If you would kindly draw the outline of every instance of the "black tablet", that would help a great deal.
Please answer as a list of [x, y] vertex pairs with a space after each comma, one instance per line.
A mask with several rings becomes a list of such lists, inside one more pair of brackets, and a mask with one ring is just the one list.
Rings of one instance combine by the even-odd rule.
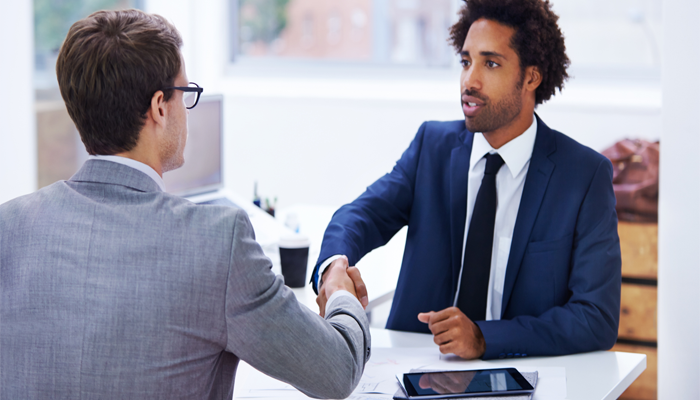
[[418, 373], [409, 373], [396, 376], [409, 399], [437, 399], [455, 397], [483, 396], [491, 394], [497, 395], [526, 394], [532, 393], [534, 389], [530, 383], [514, 368], [434, 372]]

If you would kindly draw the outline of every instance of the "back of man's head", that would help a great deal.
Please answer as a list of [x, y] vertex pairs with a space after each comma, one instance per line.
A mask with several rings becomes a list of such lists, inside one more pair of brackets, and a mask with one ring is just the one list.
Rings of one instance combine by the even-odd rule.
[[161, 16], [136, 10], [99, 11], [72, 25], [59, 53], [56, 69], [60, 90], [68, 111], [78, 130], [89, 154], [109, 155], [132, 150], [136, 144], [154, 93], [161, 89], [167, 102], [174, 91], [162, 89], [173, 86], [176, 76], [180, 73], [182, 62], [180, 51], [182, 40], [176, 28]]

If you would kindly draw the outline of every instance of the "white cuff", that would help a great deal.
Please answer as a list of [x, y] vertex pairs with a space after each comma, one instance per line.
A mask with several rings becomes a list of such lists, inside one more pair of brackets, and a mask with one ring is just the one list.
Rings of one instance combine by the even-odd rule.
[[324, 315], [327, 315], [332, 303], [337, 299], [341, 297], [347, 297], [352, 298], [361, 308], [362, 306], [358, 299], [353, 295], [349, 292], [344, 290], [339, 290], [335, 292], [334, 292], [328, 300], [326, 304]]
[[320, 289], [322, 281], [321, 279], [323, 274], [327, 268], [332, 262], [341, 257], [343, 256], [341, 255], [335, 255], [328, 258], [319, 266], [318, 275], [317, 281], [316, 284], [317, 289]]

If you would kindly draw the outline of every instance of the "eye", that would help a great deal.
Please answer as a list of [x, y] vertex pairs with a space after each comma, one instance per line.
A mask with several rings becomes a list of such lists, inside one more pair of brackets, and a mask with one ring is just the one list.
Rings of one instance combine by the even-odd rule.
[[493, 61], [490, 60], [486, 62], [486, 65], [490, 68], [495, 68], [500, 66], [501, 65]]
[[462, 59], [460, 62], [461, 65], [466, 68], [467, 67], [470, 65], [471, 65], [471, 63], [470, 61], [466, 59]]

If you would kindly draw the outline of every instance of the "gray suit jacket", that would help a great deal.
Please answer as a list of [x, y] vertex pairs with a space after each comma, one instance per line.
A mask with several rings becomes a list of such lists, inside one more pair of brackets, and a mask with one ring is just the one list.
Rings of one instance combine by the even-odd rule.
[[141, 172], [121, 164], [91, 159], [68, 181], [62, 181], [0, 206], [0, 394], [2, 399], [36, 398], [47, 399], [231, 399], [235, 372], [240, 358], [271, 377], [290, 383], [312, 397], [347, 397], [359, 381], [370, 352], [369, 325], [362, 307], [343, 296], [329, 307], [325, 320], [298, 302], [280, 277], [271, 273], [271, 264], [255, 241], [250, 223], [244, 211], [229, 207], [196, 205], [161, 191], [154, 181]]

